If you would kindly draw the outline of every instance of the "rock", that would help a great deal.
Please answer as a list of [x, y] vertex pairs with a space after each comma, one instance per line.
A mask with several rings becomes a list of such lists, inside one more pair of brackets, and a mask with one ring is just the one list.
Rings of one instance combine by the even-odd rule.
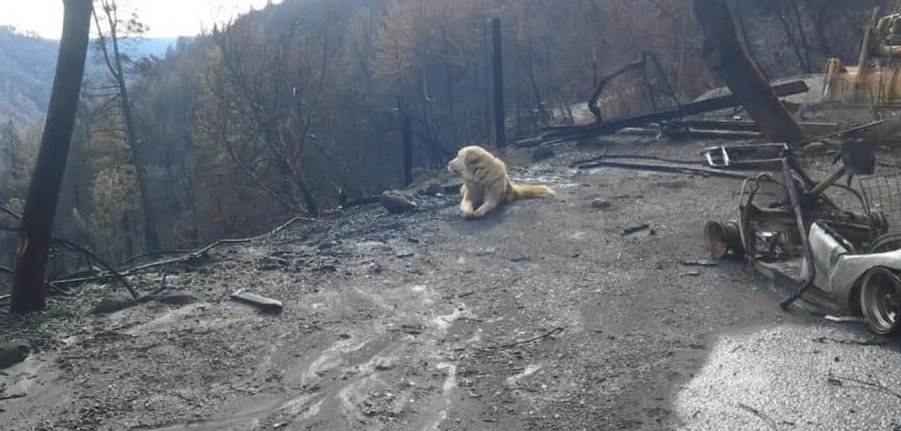
[[180, 306], [187, 305], [198, 302], [199, 298], [192, 294], [184, 292], [165, 292], [157, 297], [157, 301], [164, 304], [176, 306]]
[[376, 275], [381, 273], [383, 269], [378, 263], [370, 263], [366, 268], [367, 273], [371, 274]]
[[31, 351], [31, 345], [28, 341], [22, 340], [16, 340], [6, 343], [0, 344], [0, 369], [4, 369], [23, 361], [27, 358]]
[[417, 335], [421, 334], [424, 328], [422, 324], [417, 322], [409, 322], [401, 325], [401, 331], [407, 334], [413, 335]]
[[320, 250], [328, 250], [334, 248], [339, 245], [336, 241], [332, 241], [331, 240], [327, 241], [324, 241], [318, 244], [317, 248]]
[[137, 302], [130, 295], [123, 293], [115, 293], [104, 298], [91, 309], [91, 314], [110, 314], [128, 308], [137, 304]]
[[623, 236], [627, 236], [650, 229], [650, 226], [647, 224], [640, 224], [638, 225], [632, 226], [624, 229], [622, 234]]
[[445, 192], [443, 187], [437, 183], [430, 183], [426, 188], [420, 191], [420, 194], [427, 195], [435, 196], [437, 195], [441, 195]]
[[412, 211], [418, 207], [415, 201], [404, 193], [396, 190], [390, 190], [382, 193], [381, 198], [381, 203], [390, 213], [399, 213]]
[[338, 272], [338, 268], [334, 265], [331, 265], [326, 264], [318, 266], [312, 270], [313, 272], [332, 273]]
[[533, 163], [537, 163], [551, 158], [555, 157], [554, 151], [549, 148], [540, 146], [535, 148], [531, 152], [531, 159]]
[[374, 361], [374, 366], [375, 370], [382, 371], [387, 371], [395, 368], [396, 364], [394, 360], [390, 358], [380, 357]]
[[593, 209], [600, 210], [604, 210], [612, 208], [612, 203], [604, 199], [598, 198], [591, 202], [591, 206]]
[[281, 269], [289, 266], [289, 262], [285, 259], [278, 257], [274, 257], [268, 256], [261, 258], [257, 264], [257, 268], [262, 271], [267, 271]]

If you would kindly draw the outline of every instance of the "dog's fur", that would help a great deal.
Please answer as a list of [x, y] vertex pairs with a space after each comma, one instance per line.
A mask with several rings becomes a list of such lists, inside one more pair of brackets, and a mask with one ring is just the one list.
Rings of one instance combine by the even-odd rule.
[[501, 204], [519, 199], [548, 197], [554, 195], [554, 191], [543, 185], [527, 185], [513, 184], [508, 177], [506, 166], [504, 162], [479, 146], [469, 146], [461, 149], [458, 153], [457, 157], [449, 162], [448, 170], [462, 175], [463, 183], [461, 190], [462, 197], [460, 208], [463, 218], [482, 218]]

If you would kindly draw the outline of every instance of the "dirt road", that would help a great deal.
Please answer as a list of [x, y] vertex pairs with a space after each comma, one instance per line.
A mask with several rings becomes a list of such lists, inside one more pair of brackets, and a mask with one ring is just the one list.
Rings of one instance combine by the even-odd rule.
[[[802, 312], [783, 313], [771, 284], [735, 261], [713, 266], [688, 266], [683, 263], [707, 258], [701, 233], [705, 220], [733, 218], [738, 182], [731, 180], [605, 169], [579, 173], [566, 167], [569, 161], [590, 155], [590, 150], [570, 150], [537, 166], [513, 170], [514, 178], [549, 182], [559, 193], [554, 199], [513, 203], [485, 221], [464, 221], [457, 216], [455, 198], [421, 197], [422, 210], [410, 215], [389, 215], [379, 207], [358, 209], [339, 220], [297, 225], [270, 239], [215, 251], [207, 261], [190, 267], [171, 268], [167, 280], [172, 292], [191, 295], [137, 306], [108, 316], [84, 316], [111, 286], [89, 286], [80, 298], [56, 300], [46, 314], [24, 320], [2, 315], [2, 340], [28, 338], [41, 350], [0, 377], [0, 409], [2, 429], [201, 430], [659, 430], [894, 430], [901, 424], [901, 372], [897, 346], [871, 337], [861, 325], [828, 323]], [[227, 297], [239, 288], [284, 301], [286, 310], [280, 315], [264, 315]], [[610, 151], [686, 157], [696, 153], [702, 144], [650, 147], [625, 143], [612, 146]], [[159, 274], [150, 274], [138, 282], [146, 292], [159, 286]], [[624, 230], [645, 223], [650, 229], [623, 236]]]

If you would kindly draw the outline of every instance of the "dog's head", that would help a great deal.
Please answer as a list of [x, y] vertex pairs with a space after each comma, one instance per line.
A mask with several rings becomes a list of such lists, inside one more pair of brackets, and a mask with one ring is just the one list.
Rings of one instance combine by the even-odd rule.
[[468, 146], [459, 150], [457, 156], [449, 162], [447, 168], [449, 172], [460, 173], [462, 174], [467, 168], [480, 160], [486, 151], [480, 147], [476, 146]]

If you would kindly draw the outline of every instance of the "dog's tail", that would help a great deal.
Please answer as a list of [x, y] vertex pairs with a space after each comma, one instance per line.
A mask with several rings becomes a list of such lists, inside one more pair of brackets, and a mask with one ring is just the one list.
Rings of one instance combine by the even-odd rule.
[[527, 199], [549, 197], [554, 195], [556, 193], [551, 189], [544, 185], [522, 184], [511, 184], [513, 199]]

